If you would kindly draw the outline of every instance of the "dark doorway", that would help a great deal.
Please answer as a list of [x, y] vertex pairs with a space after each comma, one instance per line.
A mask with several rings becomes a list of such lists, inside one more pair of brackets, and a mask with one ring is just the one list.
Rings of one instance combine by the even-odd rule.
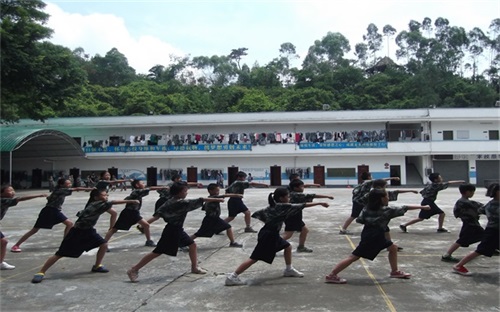
[[231, 166], [233, 167], [228, 167], [228, 186], [232, 184], [236, 179], [237, 174], [239, 171], [239, 167]]
[[155, 167], [148, 167], [147, 170], [147, 186], [157, 186], [157, 168]]
[[271, 166], [270, 169], [270, 185], [273, 186], [281, 186], [282, 181], [281, 176], [281, 166]]
[[80, 170], [79, 168], [71, 168], [69, 171], [69, 175], [73, 177], [73, 187], [81, 187]]
[[108, 172], [110, 173], [111, 179], [119, 179], [118, 172], [118, 168], [112, 167], [110, 168], [108, 168]]
[[42, 186], [42, 170], [37, 168], [32, 170], [32, 188], [41, 188]]
[[390, 168], [390, 177], [399, 177], [400, 179], [399, 181], [393, 180], [390, 181], [391, 186], [400, 186], [401, 184], [401, 166], [399, 165], [391, 165]]
[[318, 184], [322, 186], [325, 186], [325, 167], [323, 166], [318, 165], [313, 167], [314, 179], [314, 184]]
[[360, 165], [357, 167], [358, 173], [358, 184], [361, 184], [362, 182], [361, 176], [363, 172], [369, 172], [369, 166], [365, 165]]
[[187, 182], [198, 182], [198, 177], [197, 179], [198, 174], [197, 171], [197, 167], [194, 167], [192, 166], [187, 168]]

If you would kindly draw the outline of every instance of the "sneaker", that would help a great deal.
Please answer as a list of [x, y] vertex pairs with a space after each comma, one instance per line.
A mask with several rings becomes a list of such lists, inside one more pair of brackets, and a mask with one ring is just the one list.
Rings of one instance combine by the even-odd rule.
[[339, 232], [340, 235], [350, 235], [353, 233], [347, 230], [341, 229]]
[[404, 271], [394, 271], [396, 272], [391, 272], [390, 275], [391, 278], [398, 278], [409, 279], [411, 276], [411, 274], [403, 272]]
[[230, 247], [235, 247], [242, 248], [243, 246], [243, 245], [236, 242], [232, 242], [234, 243], [230, 243], [229, 246]]
[[453, 266], [453, 272], [464, 276], [469, 276], [473, 274], [468, 270], [468, 269], [463, 266], [457, 267]]
[[347, 282], [347, 280], [339, 277], [340, 276], [328, 275], [325, 278], [325, 283], [342, 284], [346, 284]]
[[297, 252], [312, 253], [313, 251], [313, 250], [304, 246], [298, 246], [297, 248]]
[[43, 274], [45, 273], [37, 273], [37, 275], [36, 273], [31, 281], [33, 283], [38, 283], [42, 282], [42, 279], [43, 281], [45, 275]]
[[11, 265], [4, 261], [0, 265], [0, 270], [11, 270], [15, 269], [15, 266], [13, 265]]
[[15, 245], [11, 248], [11, 252], [13, 252], [18, 253], [22, 251], [20, 247], [16, 245]]
[[258, 232], [251, 227], [246, 227], [244, 231], [246, 233], [256, 233]]
[[440, 233], [449, 233], [449, 231], [448, 230], [444, 228], [437, 229], [437, 232]]
[[157, 245], [151, 240], [147, 240], [145, 244], [145, 246], [150, 247], [156, 247]]
[[100, 265], [96, 266], [92, 266], [91, 272], [101, 273], [105, 273], [109, 272], [109, 270], [105, 268], [101, 263]]
[[303, 273], [294, 268], [290, 268], [292, 269], [285, 269], [283, 273], [283, 276], [286, 277], [303, 277], [304, 275]]
[[196, 274], [206, 274], [207, 272], [207, 271], [199, 267], [195, 268], [197, 269], [191, 270], [191, 273]]
[[179, 247], [179, 250], [185, 252], [189, 252], [189, 247], [187, 246], [182, 246], [184, 247]]
[[142, 226], [138, 225], [136, 227], [137, 230], [143, 234], [144, 234], [144, 230]]
[[407, 226], [401, 224], [399, 227], [402, 231], [402, 232], [407, 233]]
[[127, 272], [127, 274], [131, 282], [136, 282], [138, 278], [139, 274], [139, 272], [135, 270], [131, 269], [130, 268]]
[[226, 278], [225, 282], [225, 286], [237, 286], [246, 285], [246, 282], [242, 281], [238, 276], [233, 276], [233, 274], [229, 274]]
[[460, 260], [457, 258], [450, 256], [452, 255], [444, 256], [444, 254], [441, 258], [441, 261], [447, 262], [458, 263]]

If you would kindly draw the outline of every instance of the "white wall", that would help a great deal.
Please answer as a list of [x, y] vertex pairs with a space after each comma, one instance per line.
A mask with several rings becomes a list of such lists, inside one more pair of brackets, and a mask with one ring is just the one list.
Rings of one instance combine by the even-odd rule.
[[[432, 122], [432, 141], [438, 141], [443, 140], [443, 131], [453, 131], [453, 141], [466, 140], [488, 140], [488, 130], [499, 130], [500, 123], [497, 121], [466, 121], [462, 120], [460, 121], [438, 121]], [[469, 135], [469, 139], [462, 139], [458, 137], [457, 131], [468, 131]]]

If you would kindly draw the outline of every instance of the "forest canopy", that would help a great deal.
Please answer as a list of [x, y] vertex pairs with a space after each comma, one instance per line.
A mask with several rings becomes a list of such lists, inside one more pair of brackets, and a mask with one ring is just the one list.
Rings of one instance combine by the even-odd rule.
[[[74, 50], [49, 42], [53, 30], [45, 26], [49, 16], [43, 12], [45, 2], [38, 0], [0, 0], [1, 34], [1, 123], [12, 123], [24, 118], [40, 120], [57, 117], [80, 117], [243, 112], [382, 109], [400, 109], [438, 107], [491, 107], [499, 100], [500, 34], [500, 18], [492, 20], [488, 29], [474, 28], [470, 30], [450, 24], [446, 18], [410, 20], [406, 29], [397, 30], [389, 25], [368, 24], [362, 42], [352, 45], [344, 35], [333, 30], [312, 43], [299, 68], [291, 65], [298, 57], [294, 43], [285, 42], [276, 48], [276, 57], [266, 64], [245, 64], [245, 57], [253, 52], [244, 47], [236, 47], [224, 55], [170, 57], [170, 64], [159, 64], [152, 67], [147, 74], [137, 74], [124, 55], [114, 47], [104, 55], [88, 55], [82, 47]], [[396, 53], [396, 60], [390, 59], [381, 49], [384, 39]], [[354, 52], [354, 57], [348, 58], [349, 52]]]

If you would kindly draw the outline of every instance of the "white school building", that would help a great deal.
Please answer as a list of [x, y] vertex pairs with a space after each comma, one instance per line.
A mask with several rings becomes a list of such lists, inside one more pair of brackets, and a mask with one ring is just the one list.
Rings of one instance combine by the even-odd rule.
[[1, 160], [2, 182], [28, 188], [47, 187], [49, 175], [56, 177], [62, 172], [84, 182], [91, 173], [98, 174], [106, 169], [116, 177], [147, 179], [149, 185], [159, 185], [168, 182], [172, 173], [181, 173], [184, 180], [206, 184], [215, 181], [217, 173], [222, 173], [226, 184], [232, 182], [237, 171], [251, 173], [255, 181], [278, 185], [287, 185], [289, 173], [297, 172], [306, 183], [316, 183], [327, 186], [345, 186], [357, 184], [359, 175], [365, 171], [371, 171], [373, 178], [400, 177], [400, 182], [392, 181], [393, 185], [421, 185], [427, 183], [427, 174], [439, 171], [445, 181], [458, 179], [482, 186], [498, 179], [500, 170], [499, 107], [485, 108], [467, 108], [342, 111], [275, 112], [113, 117], [55, 118], [42, 122], [23, 120], [15, 124], [1, 126]]

